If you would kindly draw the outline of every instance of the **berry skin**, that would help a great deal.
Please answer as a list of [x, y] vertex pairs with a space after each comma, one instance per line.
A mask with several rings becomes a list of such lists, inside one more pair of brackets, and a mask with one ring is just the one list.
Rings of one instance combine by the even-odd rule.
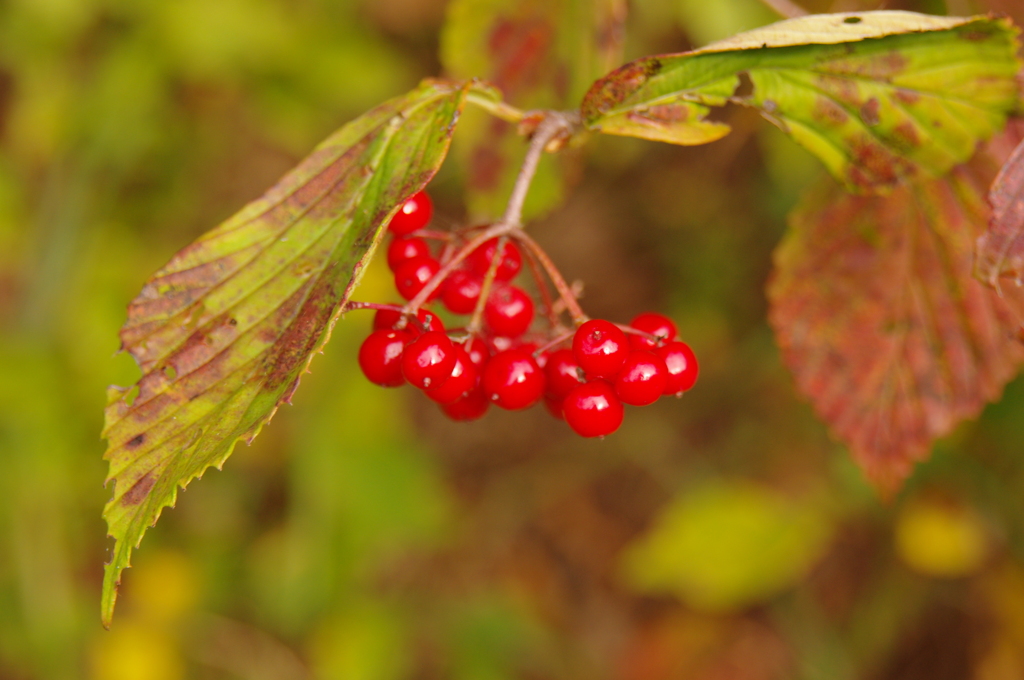
[[439, 261], [431, 257], [419, 257], [402, 263], [395, 272], [395, 285], [400, 295], [407, 300], [411, 300], [418, 294], [440, 269]]
[[[397, 328], [403, 315], [398, 310], [384, 309], [377, 309], [374, 316], [373, 330], [389, 330]], [[432, 331], [445, 331], [441, 320], [436, 314], [429, 310], [422, 308], [417, 313], [417, 317], [422, 324]], [[421, 333], [422, 327], [416, 323], [408, 323], [402, 327], [415, 335]]]
[[547, 382], [546, 395], [561, 400], [574, 388], [578, 385], [583, 384], [582, 371], [571, 350], [567, 349], [559, 349], [549, 355], [545, 371]]
[[599, 319], [592, 319], [581, 325], [577, 330], [573, 338], [572, 349], [577, 362], [584, 370], [588, 376], [612, 378], [621, 370], [629, 354], [629, 345], [625, 333], [611, 322]]
[[358, 354], [358, 362], [364, 374], [372, 383], [385, 387], [398, 387], [406, 382], [402, 372], [403, 350], [411, 338], [410, 334], [403, 330], [375, 330], [363, 341]]
[[520, 348], [530, 352], [541, 369], [545, 369], [550, 356], [550, 351], [544, 351], [537, 355], [538, 345], [534, 342], [527, 342], [519, 345]]
[[699, 366], [696, 357], [688, 345], [677, 340], [655, 349], [655, 354], [665, 362], [668, 373], [668, 380], [663, 394], [670, 395], [678, 395], [694, 386], [698, 376]]
[[563, 410], [563, 405], [564, 399], [552, 396], [549, 394], [544, 396], [544, 404], [549, 413], [555, 418], [559, 420], [564, 420], [565, 418]]
[[447, 277], [442, 286], [441, 300], [447, 309], [456, 314], [468, 314], [474, 311], [482, 291], [482, 279], [475, 274], [464, 270], [456, 270]]
[[636, 350], [651, 350], [662, 344], [676, 340], [678, 336], [678, 330], [672, 320], [660, 314], [652, 312], [643, 312], [635, 317], [629, 325], [633, 328], [659, 337], [661, 341], [656, 341], [644, 336], [633, 334], [629, 334], [629, 341], [632, 348]]
[[508, 350], [518, 346], [515, 339], [498, 335], [487, 335], [487, 341], [492, 352], [494, 354]]
[[494, 334], [514, 338], [523, 334], [529, 327], [533, 320], [534, 312], [534, 306], [531, 298], [521, 289], [515, 286], [503, 286], [491, 294], [487, 301], [484, 311], [484, 319], [488, 327]]
[[632, 351], [629, 356], [623, 368], [616, 377], [615, 384], [615, 393], [623, 403], [638, 406], [644, 406], [655, 402], [664, 392], [668, 383], [668, 370], [663, 360], [650, 351]]
[[438, 387], [426, 390], [426, 396], [439, 404], [453, 403], [470, 392], [478, 384], [479, 374], [476, 367], [463, 347], [457, 343], [453, 344], [455, 360], [451, 373], [448, 379]]
[[456, 360], [454, 346], [443, 332], [429, 331], [421, 335], [407, 345], [402, 356], [401, 369], [406, 380], [414, 386], [425, 390], [442, 386], [450, 377]]
[[424, 227], [430, 220], [433, 210], [433, 205], [428, 193], [421, 191], [408, 198], [388, 224], [388, 230], [399, 236], [404, 236]]
[[387, 261], [389, 269], [393, 272], [405, 261], [415, 259], [419, 257], [431, 257], [431, 252], [428, 244], [424, 239], [417, 237], [408, 236], [394, 238], [389, 245], [387, 253]]
[[545, 382], [543, 373], [530, 353], [517, 349], [511, 349], [494, 355], [485, 367], [481, 379], [481, 386], [487, 398], [503, 409], [512, 410], [524, 409], [536, 403], [543, 395]]
[[472, 336], [462, 344], [471, 361], [477, 369], [478, 374], [482, 373], [484, 367], [491, 357], [491, 352], [486, 342], [477, 336]]
[[562, 408], [565, 420], [576, 433], [584, 437], [603, 437], [616, 431], [621, 424], [624, 416], [624, 410], [611, 384], [602, 380], [595, 380], [575, 387], [564, 399]]
[[[508, 281], [515, 277], [521, 269], [522, 263], [522, 256], [517, 246], [511, 241], [507, 241], [503, 251], [502, 259], [498, 265], [495, 275], [495, 281]], [[470, 254], [468, 258], [470, 266], [481, 278], [485, 276], [490, 266], [497, 249], [498, 238], [494, 238], [485, 242]]]
[[457, 421], [470, 421], [475, 420], [483, 416], [489, 407], [490, 403], [482, 391], [478, 386], [463, 397], [451, 403], [441, 405], [442, 411], [451, 419]]

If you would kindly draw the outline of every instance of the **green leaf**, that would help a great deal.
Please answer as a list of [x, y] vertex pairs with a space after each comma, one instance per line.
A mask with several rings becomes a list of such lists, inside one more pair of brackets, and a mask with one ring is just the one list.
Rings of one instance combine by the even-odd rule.
[[[449, 77], [461, 79], [480, 77], [499, 88], [508, 102], [522, 109], [566, 109], [575, 105], [594, 79], [621, 61], [625, 0], [456, 0], [449, 7], [441, 44], [441, 60]], [[455, 143], [454, 155], [465, 169], [467, 206], [473, 219], [489, 219], [501, 214], [519, 168], [524, 145], [513, 123], [481, 116], [468, 116]], [[523, 212], [533, 218], [559, 204], [578, 161], [572, 153], [556, 157], [545, 154]]]
[[412, 92], [384, 103], [341, 128], [264, 195], [178, 253], [147, 282], [128, 310], [128, 319], [121, 332], [122, 345], [137, 361], [144, 374], [133, 390], [110, 388], [103, 432], [108, 441], [109, 481], [114, 480], [114, 494], [103, 513], [116, 546], [105, 570], [102, 611], [104, 625], [110, 625], [121, 571], [128, 566], [131, 551], [166, 506], [173, 506], [177, 491], [212, 465], [221, 467], [239, 439], [252, 440], [282, 402], [288, 402], [314, 353], [321, 349], [380, 237], [381, 227], [404, 199], [425, 186], [443, 161], [470, 85], [427, 80]]
[[831, 523], [821, 510], [806, 502], [794, 501], [763, 487], [736, 482], [707, 484], [680, 495], [662, 512], [649, 532], [623, 554], [626, 579], [636, 589], [647, 592], [677, 594], [695, 608], [712, 611], [725, 611], [757, 603], [798, 582], [824, 551], [831, 533]]
[[897, 10], [848, 14], [813, 15], [776, 23], [687, 53], [649, 57], [629, 63], [596, 82], [582, 102], [584, 121], [592, 130], [682, 144], [703, 144], [728, 134], [727, 124], [707, 119], [711, 108], [734, 102], [758, 108], [764, 116], [818, 157], [833, 175], [851, 189], [863, 191], [889, 190], [904, 178], [923, 173], [936, 177], [970, 158], [977, 144], [1000, 130], [1018, 103], [1017, 31], [1007, 19], [934, 17]]

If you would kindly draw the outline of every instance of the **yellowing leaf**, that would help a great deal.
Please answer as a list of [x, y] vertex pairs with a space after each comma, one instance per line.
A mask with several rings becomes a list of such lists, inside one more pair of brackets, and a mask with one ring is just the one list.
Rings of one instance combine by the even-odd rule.
[[340, 129], [267, 193], [175, 255], [146, 285], [129, 307], [127, 321], [121, 332], [122, 346], [136, 359], [144, 374], [133, 391], [110, 388], [104, 433], [114, 492], [103, 513], [116, 546], [104, 574], [103, 621], [110, 623], [121, 571], [129, 565], [130, 552], [166, 506], [174, 504], [177, 491], [212, 465], [221, 466], [239, 439], [252, 440], [282, 402], [289, 400], [312, 357], [325, 343], [375, 244], [384, 223], [400, 203], [430, 180], [444, 158], [469, 86], [428, 80], [415, 90], [381, 105]]
[[877, 486], [886, 493], [897, 490], [917, 462], [928, 455], [932, 442], [999, 396], [1006, 382], [1017, 373], [1024, 349], [1016, 338], [1020, 311], [972, 277], [973, 243], [988, 218], [983, 193], [989, 173], [961, 165], [946, 179], [906, 184], [885, 196], [854, 196], [832, 182], [817, 187], [790, 216], [790, 231], [776, 252], [773, 278], [769, 285], [770, 319], [783, 354], [799, 388]]
[[683, 144], [699, 144], [714, 141], [729, 132], [725, 124], [707, 119], [710, 109], [732, 102], [753, 106], [815, 155], [849, 188], [862, 191], [889, 190], [903, 179], [920, 174], [938, 176], [971, 157], [977, 143], [998, 132], [1017, 105], [1017, 32], [1007, 20], [935, 17], [895, 11], [804, 16], [745, 33], [691, 52], [647, 57], [625, 65], [596, 82], [581, 104], [585, 122], [592, 130]]
[[649, 533], [629, 549], [624, 557], [626, 576], [634, 587], [643, 591], [676, 593], [695, 608], [715, 611], [728, 610], [755, 604], [792, 585], [804, 575], [823, 552], [831, 532], [830, 523], [819, 509], [787, 499], [767, 489], [747, 484], [712, 484], [682, 494], [664, 510]]
[[922, 574], [939, 577], [958, 577], [971, 574], [981, 567], [989, 552], [988, 535], [981, 519], [970, 508], [922, 499], [907, 503], [901, 510], [895, 526], [895, 540], [898, 553], [906, 564]]
[[905, 11], [885, 10], [853, 13], [815, 14], [789, 19], [738, 34], [698, 49], [694, 53], [726, 52], [736, 50], [746, 50], [817, 44], [821, 45], [847, 43], [902, 34], [937, 31], [952, 29], [975, 20], [970, 18], [937, 16]]

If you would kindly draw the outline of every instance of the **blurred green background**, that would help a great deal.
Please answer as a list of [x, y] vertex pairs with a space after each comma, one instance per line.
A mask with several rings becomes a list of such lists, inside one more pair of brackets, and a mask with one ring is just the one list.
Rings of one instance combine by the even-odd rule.
[[[1024, 381], [1011, 383], [1003, 400], [941, 442], [895, 502], [882, 504], [793, 389], [766, 324], [763, 288], [788, 209], [819, 171], [817, 163], [749, 111], [729, 111], [733, 134], [707, 147], [677, 148], [626, 139], [595, 140], [580, 183], [562, 207], [530, 228], [570, 279], [587, 281], [585, 306], [591, 314], [624, 321], [646, 308], [671, 313], [702, 361], [702, 379], [686, 397], [630, 411], [620, 432], [604, 441], [581, 440], [542, 411], [494, 413], [473, 424], [448, 423], [419, 393], [375, 389], [358, 372], [354, 354], [371, 320], [354, 312], [342, 322], [295, 397], [250, 447], [240, 446], [225, 467], [194, 483], [147, 535], [125, 578], [112, 631], [99, 626], [99, 590], [106, 553], [101, 425], [106, 384], [130, 384], [139, 376], [129, 356], [115, 354], [127, 303], [172, 253], [261, 193], [327, 134], [355, 115], [441, 71], [436, 54], [446, 8], [443, 0], [0, 0], [0, 680], [176, 680], [184, 678], [767, 680], [937, 679], [1014, 680], [1024, 676]], [[627, 25], [626, 58], [686, 49], [774, 19], [756, 0], [634, 0]], [[431, 186], [442, 225], [463, 218], [460, 170], [448, 163]], [[959, 14], [995, 9], [1024, 17], [1017, 3], [923, 0], [887, 6]], [[381, 301], [394, 297], [386, 271], [375, 262], [356, 298]], [[816, 12], [873, 9], [874, 3], [807, 3]]]

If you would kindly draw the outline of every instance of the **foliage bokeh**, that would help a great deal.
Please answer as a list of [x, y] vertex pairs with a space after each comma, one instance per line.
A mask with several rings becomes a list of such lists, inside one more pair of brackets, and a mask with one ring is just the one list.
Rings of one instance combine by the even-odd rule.
[[[374, 388], [359, 375], [353, 356], [370, 319], [348, 314], [296, 395], [250, 447], [241, 447], [225, 468], [191, 485], [135, 555], [112, 632], [98, 626], [99, 584], [108, 546], [99, 512], [108, 497], [99, 433], [105, 385], [133, 383], [138, 374], [128, 356], [114, 354], [127, 300], [173, 252], [256, 196], [342, 122], [440, 70], [436, 53], [446, 5], [440, 0], [217, 0], [8, 0], [0, 15], [0, 678], [381, 678], [743, 678], [1016, 678], [1024, 676], [1024, 417], [1024, 382], [1011, 383], [1003, 400], [944, 440], [892, 504], [882, 504], [796, 394], [765, 322], [764, 286], [787, 212], [820, 171], [815, 161], [749, 111], [727, 111], [734, 134], [712, 145], [687, 150], [628, 139], [595, 139], [581, 181], [561, 207], [530, 228], [570, 279], [586, 281], [584, 304], [590, 313], [622, 321], [649, 307], [671, 313], [702, 360], [702, 378], [692, 394], [629, 413], [622, 431], [602, 442], [580, 440], [538, 408], [524, 414], [493, 413], [470, 425], [448, 423], [418, 394]], [[702, 44], [773, 19], [755, 0], [638, 0], [630, 5], [625, 58]], [[431, 186], [443, 222], [461, 220], [464, 177], [449, 163]], [[1013, 5], [921, 0], [906, 9], [963, 14]], [[375, 263], [356, 298], [385, 299], [392, 296], [385, 271]], [[815, 11], [869, 9], [854, 2], [806, 4]]]

